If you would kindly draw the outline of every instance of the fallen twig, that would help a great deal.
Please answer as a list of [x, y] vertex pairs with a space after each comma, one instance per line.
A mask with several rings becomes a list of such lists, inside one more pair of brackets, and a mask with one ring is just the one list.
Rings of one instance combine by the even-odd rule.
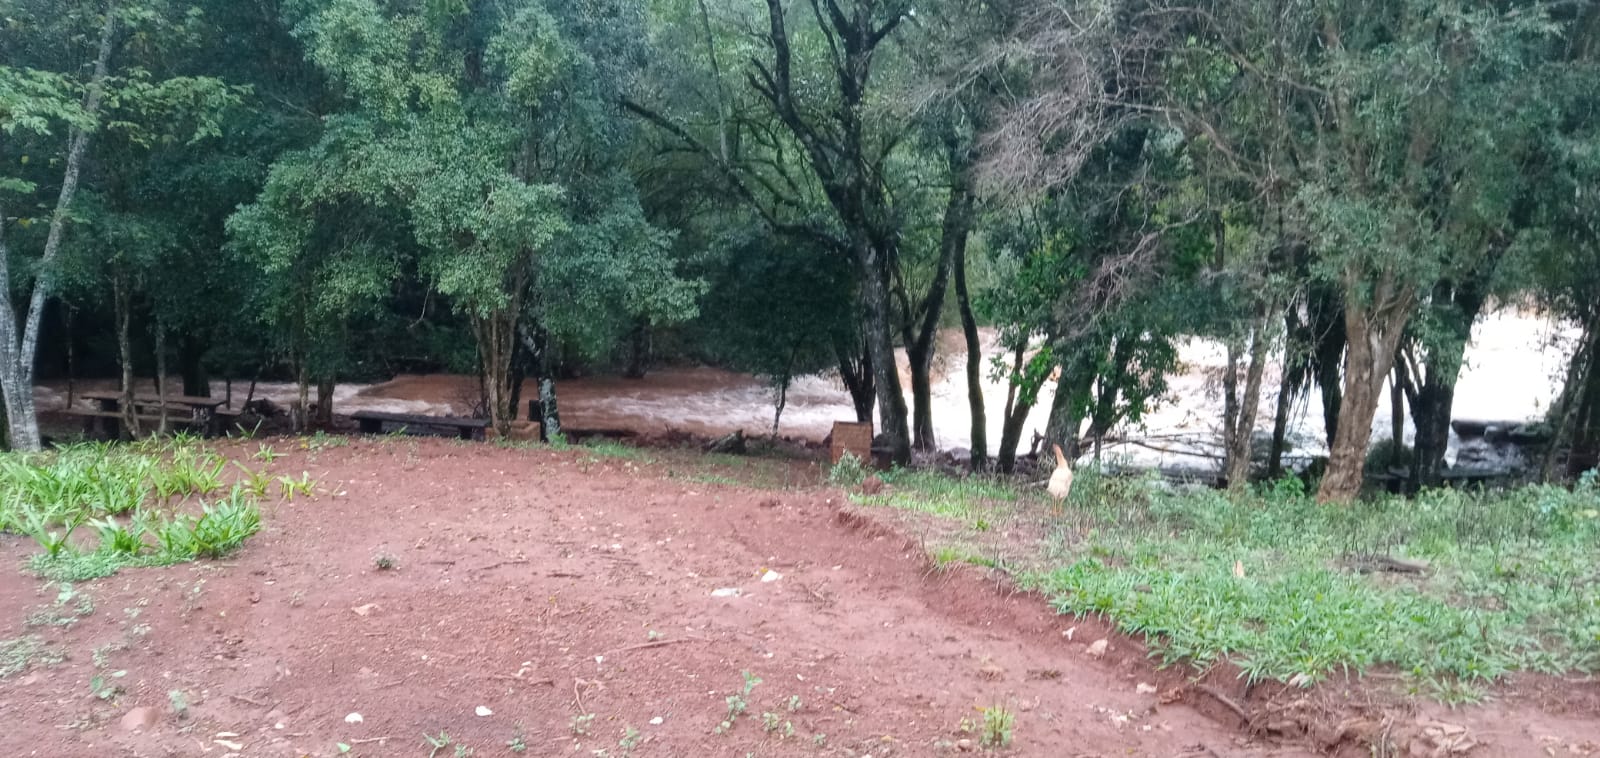
[[658, 640], [632, 645], [604, 652], [597, 655], [602, 656], [607, 656], [619, 653], [665, 646], [685, 642], [698, 641], [702, 642], [709, 641], [704, 638], [688, 636], [671, 639]]
[[348, 744], [353, 745], [381, 743], [391, 738], [388, 736], [380, 736], [380, 737], [356, 739], [352, 739], [348, 741]]
[[260, 708], [269, 709], [273, 707], [266, 704], [241, 695], [230, 695], [229, 698]]
[[1193, 689], [1208, 695], [1238, 716], [1245, 725], [1252, 725], [1254, 721], [1245, 709], [1231, 698], [1211, 687], [1206, 685], [1195, 685]]
[[523, 564], [527, 564], [529, 561], [525, 559], [515, 559], [502, 561], [485, 566], [468, 569], [468, 571], [486, 571], [506, 565]]

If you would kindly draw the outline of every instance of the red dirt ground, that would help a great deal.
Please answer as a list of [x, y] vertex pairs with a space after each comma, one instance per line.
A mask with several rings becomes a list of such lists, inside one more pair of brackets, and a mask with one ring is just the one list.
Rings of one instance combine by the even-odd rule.
[[[352, 441], [348, 447], [293, 451], [270, 466], [277, 473], [311, 472], [324, 495], [264, 507], [264, 530], [229, 560], [123, 572], [76, 588], [93, 599], [94, 612], [67, 628], [25, 626], [26, 615], [55, 601], [57, 588], [23, 573], [0, 582], [0, 640], [37, 633], [69, 657], [0, 681], [0, 756], [334, 756], [341, 741], [361, 756], [428, 756], [422, 735], [445, 733], [480, 756], [512, 755], [507, 743], [520, 731], [529, 755], [684, 756], [926, 756], [978, 752], [978, 736], [959, 729], [985, 706], [1007, 703], [1015, 712], [1015, 756], [1300, 756], [1305, 748], [1252, 743], [1232, 723], [1165, 700], [1180, 674], [1150, 671], [1137, 644], [1115, 636], [1103, 660], [1084, 654], [1104, 628], [1056, 616], [1037, 598], [1009, 592], [971, 572], [932, 572], [917, 545], [845, 507], [843, 493], [820, 485], [813, 463], [780, 464], [774, 477], [800, 485], [771, 491], [708, 482], [709, 464], [682, 456], [644, 465], [572, 451], [520, 450], [421, 439]], [[1526, 708], [1483, 712], [1520, 737], [1472, 755], [1538, 755]], [[743, 671], [759, 676], [746, 712], [728, 734], [714, 734]], [[1597, 714], [1587, 712], [1539, 726], [1568, 729], [1556, 746], [1578, 745]], [[89, 689], [93, 675], [121, 670], [123, 695], [101, 701]], [[0, 563], [16, 566], [36, 548], [22, 538], [0, 535]], [[793, 724], [793, 737], [762, 729], [763, 711]], [[122, 722], [139, 707], [156, 716], [148, 728], [130, 729]], [[169, 692], [182, 691], [190, 707], [182, 718], [170, 706]], [[628, 726], [639, 731], [631, 752], [620, 744]], [[740, 587], [741, 597], [713, 598], [713, 589]], [[376, 570], [379, 554], [394, 556], [395, 570]], [[242, 458], [256, 445], [221, 448]], [[574, 717], [595, 714], [578, 735]]]

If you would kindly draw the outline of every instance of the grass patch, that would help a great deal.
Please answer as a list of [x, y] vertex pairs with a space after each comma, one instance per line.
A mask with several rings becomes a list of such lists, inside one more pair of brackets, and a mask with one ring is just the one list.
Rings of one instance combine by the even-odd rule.
[[612, 441], [595, 441], [581, 446], [584, 451], [594, 458], [605, 458], [629, 460], [647, 463], [655, 460], [643, 449]]
[[[189, 439], [123, 445], [84, 444], [36, 455], [0, 455], [0, 529], [30, 535], [43, 549], [28, 561], [29, 569], [50, 580], [73, 582], [107, 576], [129, 566], [164, 565], [227, 555], [260, 529], [259, 497], [265, 493], [265, 475], [242, 466], [246, 477], [230, 486], [223, 479], [228, 461]], [[310, 479], [294, 483], [294, 491], [311, 491]]]
[[879, 495], [856, 494], [851, 498], [860, 505], [892, 508], [925, 513], [944, 518], [963, 521], [980, 531], [986, 531], [995, 519], [995, 507], [1008, 507], [1018, 502], [1021, 496], [1014, 490], [989, 480], [973, 477], [958, 479], [931, 472], [896, 469], [878, 475], [889, 487]]
[[[1590, 590], [1600, 578], [1600, 490], [1592, 476], [1573, 489], [1539, 486], [1488, 494], [1438, 489], [1410, 499], [1385, 498], [1343, 507], [1317, 505], [1295, 479], [1237, 496], [1215, 491], [1176, 488], [1153, 479], [1107, 477], [1083, 471], [1064, 514], [1048, 523], [1054, 535], [1022, 563], [1021, 585], [1046, 594], [1061, 614], [1105, 617], [1125, 632], [1143, 636], [1162, 665], [1191, 661], [1202, 668], [1227, 658], [1249, 677], [1310, 684], [1335, 673], [1385, 668], [1406, 674], [1414, 691], [1447, 701], [1472, 700], [1488, 685], [1512, 671], [1590, 672], [1600, 668], [1600, 594]], [[1044, 499], [979, 480], [890, 472], [890, 492], [854, 498], [861, 504], [921, 512], [952, 523], [949, 532], [971, 535], [974, 523], [1030, 508], [1043, 519], [1050, 506]], [[1373, 555], [1421, 561], [1428, 567], [1421, 575], [1365, 571]], [[935, 565], [978, 562], [971, 547], [941, 542], [932, 552]]]

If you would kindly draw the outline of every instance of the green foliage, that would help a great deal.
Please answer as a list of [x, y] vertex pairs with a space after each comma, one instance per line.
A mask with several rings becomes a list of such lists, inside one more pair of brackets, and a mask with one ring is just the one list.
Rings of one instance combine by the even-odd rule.
[[1012, 743], [1015, 713], [1003, 704], [982, 708], [982, 722], [980, 730], [980, 743], [983, 747], [992, 748], [1006, 748]]
[[[1128, 633], [1144, 635], [1163, 662], [1191, 661], [1203, 667], [1225, 656], [1236, 661], [1251, 679], [1315, 680], [1335, 671], [1392, 667], [1425, 681], [1489, 682], [1516, 670], [1557, 671], [1589, 669], [1600, 662], [1600, 607], [1576, 589], [1600, 575], [1593, 549], [1600, 536], [1600, 512], [1591, 493], [1538, 486], [1496, 495], [1430, 490], [1411, 502], [1387, 500], [1344, 507], [1328, 507], [1281, 488], [1231, 498], [1218, 492], [1170, 493], [1146, 483], [1123, 483], [1086, 473], [1076, 482], [1091, 510], [1079, 516], [1082, 542], [1062, 546], [1077, 557], [1060, 567], [1028, 574], [1023, 584], [1050, 594], [1062, 613], [1104, 615]], [[1354, 571], [1371, 555], [1396, 554], [1429, 562], [1426, 576], [1391, 582]], [[1232, 573], [1236, 561], [1244, 568], [1243, 579]]]
[[[227, 494], [209, 503], [198, 499], [199, 516], [161, 507], [165, 503], [187, 500], [220, 489], [225, 460], [192, 444], [169, 444], [154, 452], [103, 445], [71, 446], [45, 456], [0, 455], [0, 502], [6, 503], [5, 512], [44, 549], [29, 560], [30, 569], [47, 578], [64, 581], [79, 581], [109, 575], [124, 567], [171, 564], [200, 558], [219, 558], [235, 550], [261, 527], [256, 492], [246, 482], [233, 485]], [[90, 551], [73, 540], [79, 526], [86, 524], [95, 534], [99, 546]]]
[[830, 484], [842, 487], [854, 487], [860, 485], [868, 475], [868, 471], [864, 463], [852, 453], [846, 452], [841, 456], [839, 461], [830, 468], [828, 478]]

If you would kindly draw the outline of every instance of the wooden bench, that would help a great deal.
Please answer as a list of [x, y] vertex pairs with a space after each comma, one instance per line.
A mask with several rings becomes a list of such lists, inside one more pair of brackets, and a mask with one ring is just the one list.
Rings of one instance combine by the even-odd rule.
[[[93, 435], [97, 430], [113, 440], [121, 437], [121, 423], [126, 419], [122, 412], [114, 411], [68, 408], [63, 412], [67, 415], [84, 419], [84, 434]], [[192, 428], [199, 425], [192, 417], [185, 413], [181, 415], [172, 415], [167, 418], [170, 427], [185, 427]], [[136, 418], [148, 430], [157, 428], [160, 423], [160, 416], [141, 413]]]
[[482, 441], [491, 422], [486, 419], [439, 417], [371, 411], [359, 411], [349, 416], [358, 423], [361, 433], [366, 434], [382, 434], [386, 425], [400, 425], [402, 430], [417, 427], [430, 427], [453, 430], [461, 439]]

